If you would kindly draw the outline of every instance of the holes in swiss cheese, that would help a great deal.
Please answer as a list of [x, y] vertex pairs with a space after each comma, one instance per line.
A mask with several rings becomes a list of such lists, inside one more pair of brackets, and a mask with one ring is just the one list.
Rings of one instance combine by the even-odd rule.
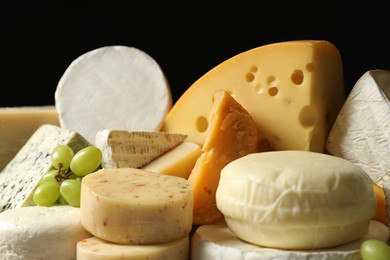
[[300, 70], [294, 70], [291, 76], [291, 80], [295, 85], [299, 85], [302, 84], [303, 80], [304, 80], [304, 76], [302, 71]]
[[272, 75], [268, 77], [267, 78], [267, 85], [269, 86], [268, 91], [269, 96], [276, 96], [278, 94], [279, 90], [277, 86], [277, 82], [276, 78]]
[[208, 121], [205, 117], [201, 116], [197, 118], [196, 123], [196, 129], [200, 132], [202, 133], [206, 131], [208, 127]]
[[300, 123], [302, 126], [307, 127], [314, 126], [316, 122], [317, 118], [317, 112], [314, 106], [306, 106], [302, 108], [299, 114], [299, 119]]

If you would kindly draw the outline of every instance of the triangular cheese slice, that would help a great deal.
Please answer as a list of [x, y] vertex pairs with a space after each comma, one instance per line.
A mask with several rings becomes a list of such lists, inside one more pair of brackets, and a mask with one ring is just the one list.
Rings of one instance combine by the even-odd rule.
[[188, 179], [194, 184], [194, 207], [193, 224], [199, 225], [211, 223], [223, 217], [222, 213], [217, 209], [216, 202], [216, 192], [218, 185], [222, 168], [230, 162], [245, 155], [258, 151], [259, 133], [255, 123], [248, 112], [227, 92], [223, 90], [217, 90], [214, 96], [214, 102], [210, 114], [210, 123], [206, 140], [202, 150], [202, 154], [198, 159]]
[[106, 129], [97, 132], [96, 137], [96, 145], [102, 152], [102, 168], [120, 168], [124, 167], [139, 168], [147, 164], [178, 145], [184, 141], [187, 136], [183, 134], [169, 133], [156, 131], [154, 132], [115, 130]]

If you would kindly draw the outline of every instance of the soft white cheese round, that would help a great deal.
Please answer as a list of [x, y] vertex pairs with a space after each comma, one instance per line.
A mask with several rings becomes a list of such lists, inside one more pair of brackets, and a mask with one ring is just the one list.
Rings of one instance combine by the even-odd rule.
[[228, 226], [237, 236], [246, 241], [259, 245], [278, 248], [291, 249], [313, 249], [331, 247], [347, 243], [360, 238], [366, 233], [370, 221], [376, 211], [376, 200], [373, 189], [373, 183], [371, 179], [361, 168], [342, 158], [320, 153], [301, 151], [275, 151], [247, 155], [232, 162], [223, 168], [216, 194], [217, 207], [224, 215]]
[[58, 84], [55, 93], [55, 106], [57, 110], [61, 127], [75, 130], [92, 143], [94, 143], [96, 134], [99, 130], [110, 129], [136, 131], [155, 131], [160, 129], [166, 116], [172, 105], [171, 91], [167, 80], [159, 64], [145, 52], [137, 48], [125, 46], [106, 46], [86, 52], [73, 61], [65, 71]]
[[76, 247], [79, 240], [90, 237], [92, 235], [86, 231], [81, 224], [80, 219], [80, 209], [68, 205], [47, 207], [39, 206], [33, 206], [10, 209], [0, 213], [0, 257], [7, 259], [27, 259], [31, 260], [46, 259], [63, 259], [65, 260], [76, 259]]

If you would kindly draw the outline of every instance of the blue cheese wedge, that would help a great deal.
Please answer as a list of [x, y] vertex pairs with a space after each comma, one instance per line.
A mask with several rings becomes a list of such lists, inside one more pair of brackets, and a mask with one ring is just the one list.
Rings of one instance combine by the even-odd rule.
[[381, 187], [383, 182], [390, 182], [390, 71], [382, 70], [368, 70], [356, 83], [348, 96], [346, 101], [339, 113], [327, 139], [326, 148], [329, 153], [346, 159], [353, 162], [367, 172], [374, 181]]
[[52, 168], [50, 152], [58, 145], [63, 144], [68, 145], [76, 152], [85, 147], [91, 145], [86, 139], [75, 131], [64, 129], [55, 125], [45, 124], [37, 129], [15, 156], [0, 173], [0, 212], [10, 209], [25, 206], [34, 205], [32, 198], [33, 193], [42, 175]]

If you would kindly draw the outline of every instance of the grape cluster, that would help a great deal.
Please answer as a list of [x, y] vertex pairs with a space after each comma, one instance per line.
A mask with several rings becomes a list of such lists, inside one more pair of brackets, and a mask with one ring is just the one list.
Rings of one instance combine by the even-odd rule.
[[51, 206], [57, 204], [68, 204], [75, 207], [79, 207], [80, 203], [81, 181], [84, 176], [97, 170], [100, 166], [102, 158], [102, 153], [99, 148], [92, 146], [88, 146], [82, 149], [75, 154], [73, 150], [67, 145], [58, 145], [51, 151], [51, 157], [52, 169], [43, 175], [33, 195], [33, 200], [36, 205], [43, 206]]

